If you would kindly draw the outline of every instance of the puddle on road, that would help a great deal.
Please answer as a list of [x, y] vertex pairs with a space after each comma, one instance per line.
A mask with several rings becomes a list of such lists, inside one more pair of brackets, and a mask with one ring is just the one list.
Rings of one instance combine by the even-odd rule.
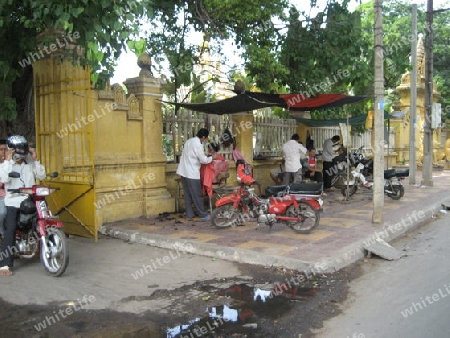
[[[312, 288], [290, 287], [286, 284], [282, 285], [278, 284], [272, 291], [264, 290], [260, 288], [252, 287], [245, 284], [235, 284], [227, 288], [219, 289], [209, 286], [202, 288], [202, 291], [206, 291], [221, 296], [228, 297], [232, 300], [229, 305], [220, 305], [207, 307], [204, 316], [193, 319], [185, 324], [181, 324], [166, 330], [166, 338], [184, 338], [205, 337], [209, 338], [222, 337], [244, 337], [250, 333], [255, 332], [258, 327], [258, 318], [264, 318], [275, 319], [280, 317], [290, 309], [292, 301], [299, 301], [308, 299], [316, 293], [319, 288]], [[210, 296], [205, 296], [203, 300], [208, 300]]]

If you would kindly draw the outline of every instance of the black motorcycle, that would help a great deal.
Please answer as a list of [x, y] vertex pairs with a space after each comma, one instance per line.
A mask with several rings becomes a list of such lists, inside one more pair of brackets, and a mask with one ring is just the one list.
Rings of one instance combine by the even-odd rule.
[[[341, 193], [345, 196], [351, 196], [356, 193], [358, 188], [360, 179], [355, 179], [354, 176], [363, 175], [366, 180], [371, 176], [373, 177], [373, 159], [368, 159], [362, 152], [363, 147], [360, 148], [352, 152], [339, 157], [335, 159], [336, 163], [337, 171], [332, 180], [332, 184], [337, 188], [341, 189]], [[409, 177], [409, 169], [386, 169], [384, 172], [384, 192], [386, 195], [394, 200], [398, 200], [404, 196], [404, 188], [401, 182], [407, 177]], [[348, 156], [350, 167], [355, 167], [354, 171], [349, 168], [350, 172], [350, 179], [347, 184], [347, 160], [346, 156]], [[368, 184], [364, 187], [371, 189], [372, 184]], [[338, 167], [340, 163], [342, 168]]]

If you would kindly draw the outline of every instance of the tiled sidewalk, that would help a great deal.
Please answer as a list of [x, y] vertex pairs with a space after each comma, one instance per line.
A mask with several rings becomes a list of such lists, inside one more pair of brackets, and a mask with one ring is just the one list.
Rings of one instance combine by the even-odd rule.
[[[385, 196], [384, 203], [384, 225], [372, 224], [373, 207], [371, 190], [362, 188], [348, 201], [344, 201], [340, 191], [334, 189], [324, 197], [324, 210], [321, 214], [320, 225], [309, 235], [298, 234], [285, 225], [275, 224], [271, 229], [265, 225], [258, 226], [256, 222], [248, 222], [243, 226], [221, 229], [215, 228], [208, 222], [185, 221], [181, 214], [171, 214], [166, 217], [143, 219], [135, 219], [105, 224], [99, 232], [115, 237], [165, 248], [175, 248], [197, 254], [246, 263], [279, 266], [300, 270], [306, 270], [320, 261], [324, 270], [332, 271], [355, 261], [364, 255], [363, 244], [378, 233], [378, 237], [386, 235], [383, 239], [387, 242], [428, 219], [439, 210], [440, 205], [450, 200], [450, 172], [442, 171], [434, 174], [432, 187], [419, 187], [409, 185], [408, 179], [404, 181], [405, 195], [401, 200], [395, 201]], [[394, 233], [395, 223], [399, 231]]]

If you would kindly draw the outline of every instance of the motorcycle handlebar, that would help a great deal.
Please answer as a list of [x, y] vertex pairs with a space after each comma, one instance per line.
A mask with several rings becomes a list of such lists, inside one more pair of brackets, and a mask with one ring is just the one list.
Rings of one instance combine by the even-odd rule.
[[[13, 189], [7, 189], [8, 192], [15, 193], [22, 193], [20, 188], [17, 188]], [[48, 186], [45, 188], [56, 190], [61, 190], [61, 188], [59, 187], [52, 187]], [[30, 192], [23, 192], [25, 194]], [[32, 188], [26, 188], [28, 190]], [[24, 189], [23, 187], [22, 189]]]

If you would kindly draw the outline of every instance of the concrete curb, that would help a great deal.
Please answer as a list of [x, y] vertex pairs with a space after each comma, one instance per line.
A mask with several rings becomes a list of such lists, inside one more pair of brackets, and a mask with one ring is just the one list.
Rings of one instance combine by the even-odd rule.
[[[361, 241], [360, 242], [351, 244], [337, 251], [334, 257], [326, 257], [322, 260], [318, 262], [321, 266], [326, 266], [327, 267], [324, 272], [335, 272], [365, 257], [366, 253], [364, 246], [374, 242], [377, 237], [388, 243], [398, 238], [404, 234], [418, 228], [436, 215], [441, 208], [435, 204], [434, 206], [429, 206], [424, 210], [422, 210], [424, 216], [418, 219], [414, 219], [405, 227], [404, 222], [398, 231], [392, 231], [392, 228], [395, 229], [396, 224], [401, 223], [405, 218], [396, 221], [392, 221], [384, 224], [383, 228], [376, 229], [377, 225], [373, 225], [374, 229], [374, 233]], [[442, 202], [445, 204], [450, 203], [450, 198], [447, 202]], [[379, 236], [381, 234], [384, 236]]]
[[254, 251], [243, 249], [238, 249], [212, 244], [197, 242], [192, 242], [188, 240], [183, 240], [152, 234], [142, 233], [131, 230], [113, 228], [106, 225], [99, 227], [99, 233], [115, 238], [125, 240], [136, 243], [188, 253], [226, 260], [235, 262], [266, 266], [284, 267], [290, 269], [302, 271], [307, 270], [311, 267], [311, 263], [297, 259], [286, 258], [282, 257], [258, 253]]
[[314, 262], [291, 258], [265, 254], [250, 250], [223, 246], [209, 243], [198, 242], [132, 230], [106, 225], [100, 226], [99, 233], [112, 237], [136, 243], [172, 250], [236, 262], [263, 266], [267, 267], [274, 266], [300, 271], [318, 273], [335, 272], [365, 257], [366, 250], [363, 248], [379, 238], [388, 243], [406, 233], [419, 227], [439, 212], [442, 203], [450, 204], [450, 199], [437, 202], [422, 209], [414, 208], [410, 214], [406, 212], [412, 208], [406, 208], [404, 215], [398, 214], [399, 218], [392, 220], [384, 220], [384, 225], [380, 228], [374, 223], [373, 228], [373, 233], [362, 240], [357, 240], [353, 243], [337, 250], [333, 253]]

